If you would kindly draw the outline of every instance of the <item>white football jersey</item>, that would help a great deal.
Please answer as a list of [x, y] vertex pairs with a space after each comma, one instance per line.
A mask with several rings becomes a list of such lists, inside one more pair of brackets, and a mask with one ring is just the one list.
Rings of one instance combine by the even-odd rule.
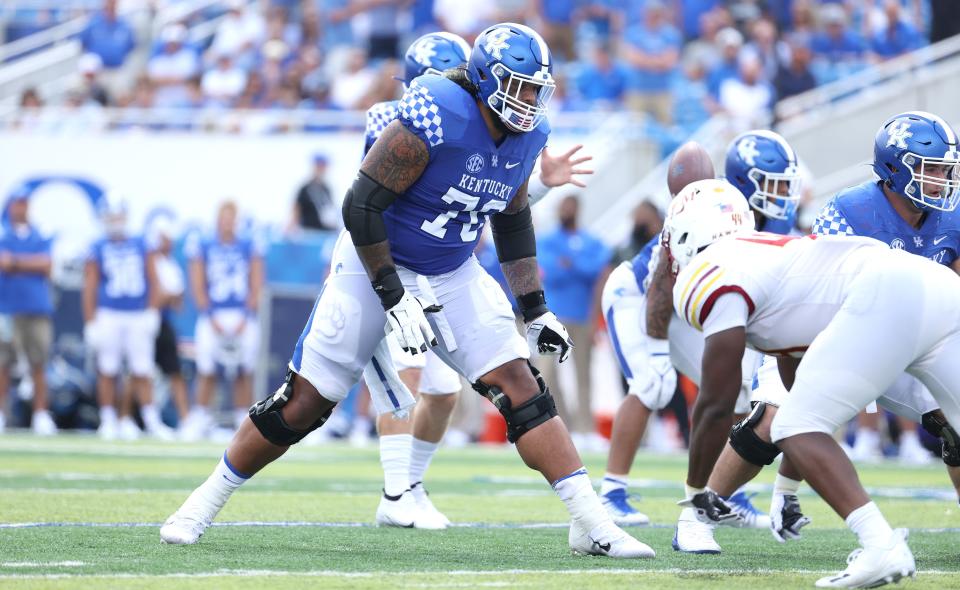
[[748, 313], [746, 325], [748, 347], [768, 354], [801, 356], [816, 336], [826, 327], [843, 303], [848, 287], [866, 263], [892, 254], [886, 245], [874, 239], [848, 236], [785, 236], [762, 232], [752, 232], [722, 239], [695, 256], [677, 277], [673, 297], [676, 312], [686, 322], [700, 331], [721, 294], [738, 293], [746, 301]]

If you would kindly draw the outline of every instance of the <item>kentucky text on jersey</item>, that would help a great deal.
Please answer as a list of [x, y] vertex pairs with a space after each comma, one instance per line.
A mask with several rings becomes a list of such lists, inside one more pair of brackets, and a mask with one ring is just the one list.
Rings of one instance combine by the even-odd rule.
[[391, 252], [397, 264], [423, 275], [437, 275], [455, 270], [470, 257], [488, 216], [503, 211], [532, 172], [536, 159], [546, 143], [550, 128], [546, 120], [529, 133], [507, 134], [498, 145], [493, 141], [475, 98], [451, 80], [440, 76], [428, 75], [414, 79], [398, 104], [398, 119], [405, 128], [423, 140], [429, 151], [429, 163], [417, 181], [388, 208], [384, 216]]
[[497, 181], [489, 179], [479, 179], [467, 174], [463, 174], [459, 183], [459, 187], [471, 192], [486, 193], [500, 199], [507, 199], [513, 194], [515, 187], [511, 185], [507, 185]]

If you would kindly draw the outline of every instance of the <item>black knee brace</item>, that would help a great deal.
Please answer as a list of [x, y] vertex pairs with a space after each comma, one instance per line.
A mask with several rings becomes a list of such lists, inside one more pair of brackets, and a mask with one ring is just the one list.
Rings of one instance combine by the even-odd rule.
[[555, 402], [538, 370], [527, 363], [536, 380], [540, 391], [533, 397], [517, 407], [513, 409], [510, 399], [498, 387], [485, 385], [481, 380], [471, 385], [474, 389], [493, 403], [504, 417], [507, 425], [507, 437], [509, 442], [515, 443], [522, 435], [557, 415]]
[[938, 411], [931, 411], [921, 417], [921, 424], [926, 431], [942, 440], [942, 452], [941, 456], [944, 463], [949, 466], [956, 467], [960, 467], [960, 437], [957, 432], [945, 419]]
[[311, 432], [321, 427], [329, 417], [332, 412], [333, 407], [322, 416], [306, 431], [301, 431], [291, 428], [283, 418], [281, 411], [292, 397], [294, 392], [293, 381], [295, 373], [289, 368], [283, 383], [274, 394], [252, 406], [249, 411], [250, 419], [267, 441], [278, 446], [289, 446], [298, 442]]
[[778, 446], [762, 439], [755, 433], [754, 428], [761, 420], [766, 408], [767, 404], [761, 402], [756, 404], [750, 414], [731, 428], [729, 440], [733, 449], [745, 460], [754, 465], [761, 466], [770, 465], [781, 452]]

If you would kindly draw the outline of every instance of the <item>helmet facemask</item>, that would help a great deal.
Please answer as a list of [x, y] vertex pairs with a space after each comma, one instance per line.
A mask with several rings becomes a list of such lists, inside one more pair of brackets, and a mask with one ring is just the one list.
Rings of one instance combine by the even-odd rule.
[[748, 199], [749, 205], [766, 217], [774, 219], [787, 220], [795, 211], [800, 199], [801, 181], [799, 173], [795, 166], [789, 166], [782, 173], [768, 172], [753, 167], [749, 172], [748, 177], [756, 189]]
[[[954, 150], [949, 150], [941, 157], [926, 157], [909, 152], [903, 155], [902, 162], [911, 175], [911, 181], [905, 186], [905, 194], [921, 209], [929, 209], [952, 212], [960, 202], [960, 153]], [[931, 195], [931, 189], [937, 190]]]
[[[529, 132], [536, 128], [546, 115], [547, 105], [556, 88], [554, 79], [549, 72], [542, 71], [532, 76], [521, 74], [513, 71], [502, 64], [498, 63], [492, 66], [490, 71], [497, 80], [498, 88], [487, 98], [487, 104], [511, 131], [520, 132]], [[535, 105], [530, 105], [521, 99], [532, 88], [536, 98]]]

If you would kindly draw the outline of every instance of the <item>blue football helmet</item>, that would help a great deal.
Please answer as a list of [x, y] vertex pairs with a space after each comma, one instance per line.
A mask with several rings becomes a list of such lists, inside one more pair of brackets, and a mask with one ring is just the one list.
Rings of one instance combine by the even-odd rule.
[[950, 125], [938, 116], [923, 111], [913, 111], [899, 114], [887, 120], [877, 133], [875, 140], [873, 169], [880, 178], [891, 190], [910, 199], [921, 210], [930, 209], [948, 211], [954, 210], [960, 201], [960, 156], [958, 152], [957, 135]]
[[738, 135], [728, 147], [725, 165], [725, 178], [742, 193], [751, 207], [767, 218], [787, 220], [795, 211], [800, 198], [801, 181], [795, 153], [783, 137], [774, 132], [766, 130], [753, 130]]
[[404, 57], [404, 76], [402, 80], [406, 87], [416, 77], [427, 74], [441, 75], [444, 70], [466, 64], [471, 51], [469, 44], [462, 38], [454, 34], [445, 32], [437, 32], [423, 35], [414, 41], [407, 50]]
[[[485, 29], [476, 39], [468, 64], [468, 70], [471, 80], [479, 90], [479, 98], [496, 113], [508, 129], [517, 132], [528, 132], [536, 128], [546, 115], [547, 105], [555, 89], [555, 82], [552, 75], [552, 60], [549, 49], [540, 35], [527, 26], [514, 23], [501, 23]], [[532, 89], [534, 93], [534, 104], [525, 103], [523, 98]]]

